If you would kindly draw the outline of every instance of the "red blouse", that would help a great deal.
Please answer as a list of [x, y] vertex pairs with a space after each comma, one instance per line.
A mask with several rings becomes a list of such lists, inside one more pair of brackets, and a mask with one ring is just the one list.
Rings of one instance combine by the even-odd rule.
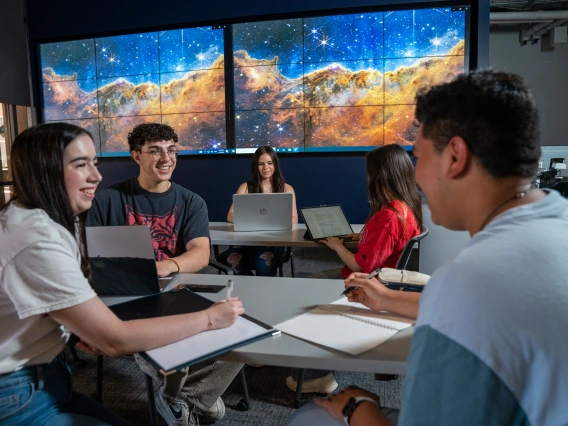
[[[355, 261], [361, 268], [363, 273], [369, 273], [380, 267], [395, 268], [399, 258], [407, 242], [412, 238], [420, 234], [417, 222], [412, 212], [405, 203], [397, 200], [389, 202], [389, 205], [397, 210], [405, 221], [405, 226], [404, 230], [401, 222], [395, 212], [385, 207], [384, 207], [371, 218], [364, 227], [361, 232], [361, 237], [358, 244], [358, 250], [355, 256]], [[347, 278], [352, 272], [346, 265], [342, 271], [343, 278]]]

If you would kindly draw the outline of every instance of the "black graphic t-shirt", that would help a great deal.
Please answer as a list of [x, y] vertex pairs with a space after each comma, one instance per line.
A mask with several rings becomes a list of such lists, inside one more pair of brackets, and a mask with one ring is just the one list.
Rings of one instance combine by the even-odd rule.
[[200, 237], [209, 237], [209, 225], [207, 208], [203, 199], [194, 193], [172, 182], [170, 187], [165, 193], [154, 193], [144, 190], [139, 184], [136, 177], [97, 192], [92, 206], [88, 213], [87, 226], [148, 225], [151, 229], [154, 251], [157, 262], [169, 257], [178, 256], [186, 251], [186, 244], [193, 239]]

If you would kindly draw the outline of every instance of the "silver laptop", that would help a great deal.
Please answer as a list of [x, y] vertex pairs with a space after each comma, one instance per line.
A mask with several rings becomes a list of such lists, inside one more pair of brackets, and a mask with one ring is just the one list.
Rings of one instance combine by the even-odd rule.
[[259, 193], [257, 194], [233, 194], [234, 214], [234, 231], [279, 231], [292, 229], [292, 213], [293, 193]]
[[96, 293], [100, 296], [144, 296], [158, 293], [172, 280], [162, 281], [158, 276], [150, 228], [144, 225], [138, 226], [108, 226], [86, 227], [86, 234], [87, 249], [91, 270], [91, 283]]

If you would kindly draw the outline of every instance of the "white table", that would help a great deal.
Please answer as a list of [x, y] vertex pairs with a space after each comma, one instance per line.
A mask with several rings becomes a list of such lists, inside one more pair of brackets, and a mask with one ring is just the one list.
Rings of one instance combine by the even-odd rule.
[[[210, 222], [209, 226], [211, 241], [212, 245], [262, 246], [322, 248], [323, 244], [302, 238], [306, 230], [305, 224], [294, 224], [292, 230], [284, 231], [273, 231], [235, 232], [233, 224], [226, 222]], [[351, 226], [355, 232], [360, 232], [363, 227], [363, 224], [355, 224]]]
[[[287, 335], [265, 339], [237, 349], [219, 357], [223, 360], [289, 367], [337, 370], [400, 375], [406, 373], [406, 360], [409, 352], [413, 326], [398, 333], [386, 342], [357, 357], [327, 348]], [[328, 303], [337, 300], [344, 289], [343, 280], [331, 280], [299, 278], [258, 277], [246, 276], [230, 276], [234, 283], [233, 296], [238, 296], [243, 302], [247, 314], [272, 326], [304, 313], [309, 306]], [[179, 274], [173, 279], [176, 285], [185, 283], [226, 285], [227, 276], [198, 274]], [[213, 301], [217, 301], [225, 298], [225, 291], [217, 293], [199, 293]]]

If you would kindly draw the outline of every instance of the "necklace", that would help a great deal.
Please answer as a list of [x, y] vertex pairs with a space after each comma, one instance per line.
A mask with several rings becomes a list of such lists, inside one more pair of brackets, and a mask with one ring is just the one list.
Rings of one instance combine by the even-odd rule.
[[506, 204], [511, 201], [522, 198], [528, 194], [528, 193], [537, 188], [534, 184], [530, 184], [529, 188], [527, 190], [520, 192], [509, 198], [500, 204], [490, 212], [483, 222], [478, 232], [482, 231], [484, 228], [489, 222], [492, 217], [495, 213], [497, 211]]

